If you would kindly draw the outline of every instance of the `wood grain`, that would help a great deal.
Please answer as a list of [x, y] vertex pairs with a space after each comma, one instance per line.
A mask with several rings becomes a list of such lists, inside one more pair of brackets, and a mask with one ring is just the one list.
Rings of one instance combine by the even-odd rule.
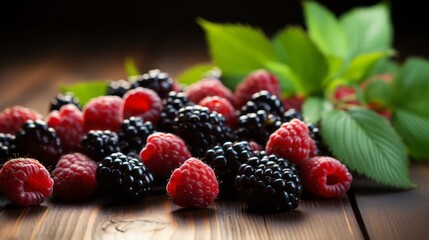
[[411, 166], [411, 176], [413, 180], [418, 185], [417, 189], [402, 191], [377, 186], [373, 183], [363, 182], [355, 186], [355, 195], [358, 208], [368, 234], [371, 239], [427, 239], [429, 232], [428, 224], [429, 220], [429, 165], [420, 164]]

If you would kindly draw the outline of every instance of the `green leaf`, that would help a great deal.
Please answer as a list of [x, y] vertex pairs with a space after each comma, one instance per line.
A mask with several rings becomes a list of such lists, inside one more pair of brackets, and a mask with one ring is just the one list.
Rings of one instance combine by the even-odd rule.
[[329, 112], [325, 112], [322, 117], [322, 125], [321, 129], [324, 142], [328, 145], [334, 155], [350, 168], [380, 183], [402, 188], [413, 187], [409, 177], [408, 164], [405, 148], [399, 137], [386, 119], [367, 109], [361, 108], [352, 109], [347, 112], [339, 110], [334, 110]]
[[367, 71], [366, 78], [369, 77], [376, 75], [385, 74], [397, 74], [395, 73], [399, 71], [399, 64], [389, 58], [385, 58], [378, 60], [368, 72]]
[[313, 123], [315, 123], [319, 122], [323, 112], [332, 109], [332, 106], [329, 101], [319, 97], [308, 97], [305, 101], [302, 108], [302, 113], [306, 121]]
[[189, 85], [196, 82], [200, 80], [204, 77], [206, 73], [213, 69], [213, 65], [211, 64], [197, 64], [187, 69], [183, 72], [177, 77], [178, 82], [182, 84]]
[[107, 91], [107, 85], [106, 80], [94, 80], [92, 81], [82, 82], [70, 85], [62, 85], [61, 84], [60, 89], [62, 93], [68, 92], [72, 92], [73, 93], [75, 97], [79, 98], [80, 103], [82, 106], [86, 104], [91, 99], [99, 96], [106, 95]]
[[392, 42], [392, 23], [391, 25], [389, 10], [386, 5], [380, 4], [371, 7], [357, 8], [352, 10], [341, 16], [340, 21], [343, 28], [347, 36], [349, 49], [348, 54], [348, 58], [352, 58], [355, 56], [367, 53], [387, 51], [391, 48]]
[[128, 57], [127, 59], [126, 57], [124, 64], [127, 75], [128, 76], [132, 76], [139, 75], [140, 73], [137, 67], [133, 58]]
[[348, 79], [352, 82], [358, 82], [363, 79], [365, 75], [374, 64], [379, 60], [383, 58], [384, 58], [390, 54], [390, 52], [386, 51], [382, 52], [374, 52], [362, 54], [352, 59], [346, 70], [341, 74], [339, 75], [343, 78]]
[[391, 95], [391, 85], [384, 80], [382, 79], [375, 79], [371, 81], [370, 81], [366, 87], [364, 93], [366, 102], [377, 103], [382, 106], [387, 106], [391, 103], [389, 102]]
[[257, 69], [264, 68], [264, 64], [268, 61], [276, 61], [278, 60], [273, 47], [269, 40], [261, 30], [246, 25], [234, 24], [217, 24], [202, 19], [198, 19], [198, 22], [205, 31], [210, 50], [210, 52], [214, 65], [218, 66], [226, 77], [233, 76], [229, 81], [225, 81], [225, 84], [233, 89], [239, 82], [251, 72]]
[[290, 27], [285, 29], [276, 35], [273, 40], [273, 44], [276, 50], [278, 56], [281, 62], [287, 65], [299, 76], [301, 81], [294, 83], [300, 85], [299, 88], [303, 90], [302, 94], [305, 95], [316, 91], [320, 89], [323, 81], [328, 72], [328, 65], [323, 55], [300, 27]]
[[281, 87], [283, 96], [288, 96], [293, 95], [297, 92], [303, 92], [303, 90], [299, 87], [303, 86], [300, 84], [301, 80], [299, 76], [288, 66], [280, 62], [268, 61], [265, 64], [265, 68], [272, 73], [278, 77]]
[[346, 34], [344, 30], [335, 15], [323, 6], [318, 3], [314, 2], [304, 2], [304, 12], [306, 23], [308, 29], [309, 35], [314, 42], [320, 49], [323, 52], [327, 55], [333, 55], [339, 57], [346, 57], [348, 50], [348, 42]]
[[396, 109], [393, 116], [393, 124], [407, 145], [409, 149], [410, 155], [416, 158], [420, 159], [429, 160], [429, 149], [428, 145], [429, 141], [429, 117], [420, 115], [409, 111], [400, 109]]

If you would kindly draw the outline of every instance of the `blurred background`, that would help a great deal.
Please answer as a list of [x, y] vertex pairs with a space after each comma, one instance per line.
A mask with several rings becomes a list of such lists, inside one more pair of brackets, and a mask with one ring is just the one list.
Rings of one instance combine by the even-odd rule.
[[[299, 0], [268, 0], [251, 3], [245, 0], [189, 1], [159, 0], [155, 1], [131, 0], [125, 1], [103, 0], [86, 1], [82, 0], [68, 1], [41, 0], [37, 1], [23, 0], [5, 0], [0, 2], [0, 88], [6, 87], [12, 80], [29, 82], [28, 77], [35, 78], [35, 73], [29, 70], [44, 72], [38, 78], [50, 79], [45, 81], [63, 82], [87, 79], [116, 79], [125, 77], [123, 61], [126, 56], [132, 56], [142, 72], [152, 68], [160, 68], [175, 76], [183, 70], [197, 62], [209, 60], [204, 34], [194, 20], [198, 17], [217, 22], [238, 22], [247, 23], [261, 28], [270, 35], [288, 24], [303, 25], [302, 7]], [[429, 57], [429, 5], [428, 1], [390, 0], [395, 33], [394, 47], [399, 51], [398, 60], [413, 55]], [[319, 0], [338, 15], [354, 7], [371, 5], [381, 2], [374, 0]], [[0, 107], [11, 104], [0, 91]]]

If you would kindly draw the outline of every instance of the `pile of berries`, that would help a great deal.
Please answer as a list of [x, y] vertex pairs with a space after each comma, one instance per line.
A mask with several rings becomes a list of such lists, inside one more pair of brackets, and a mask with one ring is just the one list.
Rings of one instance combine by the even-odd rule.
[[163, 185], [174, 203], [180, 206], [194, 208], [208, 207], [216, 198], [243, 198], [248, 205], [249, 210], [268, 212], [291, 211], [299, 206], [303, 193], [321, 198], [342, 197], [349, 190], [352, 178], [347, 168], [339, 161], [329, 156], [320, 156], [329, 153], [324, 146], [317, 126], [306, 122], [297, 110], [290, 108], [280, 99], [280, 85], [276, 77], [263, 69], [252, 73], [240, 83], [235, 92], [225, 87], [219, 79], [210, 77], [201, 80], [182, 90], [169, 74], [155, 69], [127, 80], [108, 82], [106, 94], [92, 99], [82, 106], [73, 94], [59, 94], [50, 102], [49, 113], [45, 118], [34, 110], [19, 106], [8, 108], [0, 113], [0, 189], [15, 204], [25, 206], [42, 204], [51, 195], [62, 202], [94, 198], [97, 194], [115, 201], [137, 201], [151, 194], [154, 184]]

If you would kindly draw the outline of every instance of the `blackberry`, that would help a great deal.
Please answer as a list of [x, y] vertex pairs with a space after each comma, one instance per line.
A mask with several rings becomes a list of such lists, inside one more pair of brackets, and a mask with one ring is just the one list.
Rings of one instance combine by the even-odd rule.
[[275, 95], [271, 94], [267, 91], [263, 90], [252, 95], [252, 98], [241, 108], [241, 112], [240, 115], [243, 115], [249, 113], [255, 113], [260, 110], [263, 110], [270, 114], [272, 114], [278, 116], [282, 116], [284, 109], [283, 105], [279, 98]]
[[109, 155], [115, 152], [119, 152], [119, 142], [118, 137], [116, 133], [109, 130], [90, 130], [83, 138], [81, 142], [82, 147], [85, 154], [95, 161], [100, 161]]
[[296, 110], [292, 108], [290, 109], [288, 109], [285, 113], [284, 111], [283, 118], [283, 122], [288, 122], [295, 118], [300, 119], [298, 120], [304, 121], [304, 119], [300, 112], [299, 112]]
[[5, 162], [11, 158], [17, 153], [15, 140], [15, 136], [11, 134], [6, 133], [0, 133], [0, 165], [5, 163]]
[[148, 121], [144, 122], [142, 118], [135, 117], [131, 117], [124, 120], [118, 133], [120, 151], [124, 153], [128, 153], [132, 152], [139, 153], [144, 146], [145, 146], [147, 137], [151, 134], [155, 132], [154, 128], [151, 122]]
[[221, 146], [216, 146], [213, 148], [208, 150], [202, 160], [208, 164], [213, 168], [216, 175], [219, 181], [219, 185], [220, 191], [221, 196], [230, 196], [234, 194], [234, 180], [237, 174], [239, 168], [241, 164], [245, 163], [249, 158], [253, 156], [253, 151], [249, 143], [245, 141], [244, 141], [234, 143], [230, 142], [226, 142]]
[[50, 105], [49, 111], [57, 110], [59, 111], [61, 107], [68, 104], [72, 104], [76, 106], [80, 111], [81, 109], [81, 107], [78, 99], [74, 97], [73, 93], [68, 92], [64, 94], [59, 94], [54, 98], [51, 100]]
[[121, 79], [121, 80], [110, 81], [108, 85], [107, 94], [107, 95], [111, 95], [120, 97], [122, 98], [129, 89], [130, 91], [131, 86], [130, 82], [126, 80]]
[[315, 125], [311, 123], [307, 123], [307, 124], [311, 138], [315, 141], [317, 147], [318, 155], [323, 156], [332, 156], [332, 153], [324, 143], [321, 136], [320, 129]]
[[271, 134], [280, 127], [282, 123], [280, 118], [276, 115], [270, 114], [263, 110], [260, 110], [255, 113], [250, 113], [240, 116], [238, 122], [236, 131], [238, 139], [241, 140], [254, 141], [263, 146], [265, 146]]
[[173, 131], [172, 130], [172, 125], [174, 121], [175, 118], [178, 114], [179, 109], [186, 106], [192, 105], [192, 103], [191, 103], [183, 92], [177, 92], [171, 91], [165, 99], [163, 99], [163, 109], [158, 120], [158, 124], [157, 126], [160, 131], [169, 132]]
[[197, 105], [193, 106], [188, 106], [180, 109], [173, 123], [173, 133], [177, 135], [183, 139], [187, 145], [188, 148], [194, 157], [203, 157], [208, 149], [218, 144], [221, 144], [232, 139], [232, 133], [230, 128], [226, 125], [224, 116], [216, 112], [210, 112], [208, 108]]
[[45, 121], [39, 120], [27, 120], [23, 125], [16, 135], [16, 143], [17, 149], [19, 153], [26, 157], [34, 158], [40, 161], [45, 167], [49, 169], [55, 166], [59, 159], [63, 151], [61, 145], [60, 139], [57, 135], [55, 130], [47, 125]]
[[131, 88], [135, 88], [140, 87], [148, 88], [156, 92], [159, 96], [162, 99], [168, 96], [168, 93], [173, 90], [173, 88], [174, 80], [170, 77], [168, 73], [162, 72], [158, 69], [153, 69], [155, 70], [150, 70], [149, 72], [144, 74], [137, 77], [135, 82], [136, 83], [132, 84]]
[[257, 156], [252, 157], [245, 163], [240, 166], [239, 170], [234, 182], [235, 187], [244, 198], [248, 206], [249, 210], [263, 212], [277, 212], [293, 210], [299, 206], [302, 190], [301, 182], [294, 165], [290, 163], [286, 160], [275, 155], [268, 155], [261, 151]]
[[118, 200], [133, 201], [142, 199], [150, 191], [154, 178], [145, 165], [139, 160], [119, 152], [115, 152], [108, 156], [98, 164], [96, 172], [96, 179], [100, 189]]

